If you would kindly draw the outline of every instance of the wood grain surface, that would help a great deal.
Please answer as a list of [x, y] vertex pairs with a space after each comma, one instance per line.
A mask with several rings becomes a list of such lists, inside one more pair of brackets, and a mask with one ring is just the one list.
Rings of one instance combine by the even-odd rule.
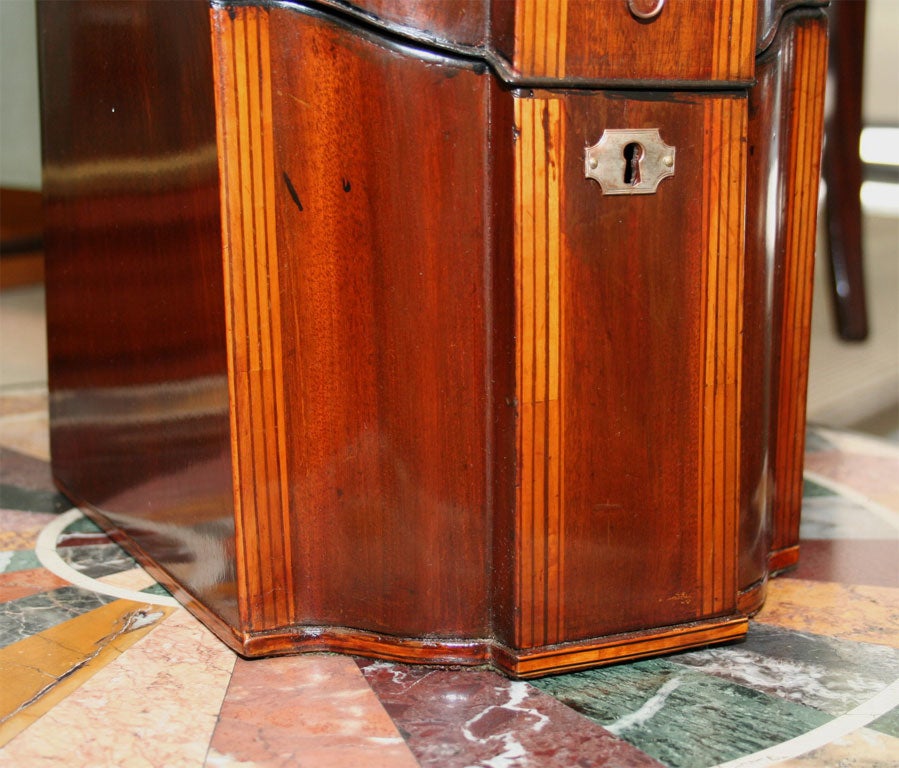
[[239, 627], [231, 472], [228, 387], [218, 175], [208, 9], [197, 3], [45, 3], [38, 4], [41, 86], [51, 444], [54, 476], [61, 487], [145, 562], [153, 561], [157, 577], [180, 588], [180, 595], [221, 626]]
[[[178, 24], [155, 3], [42, 5], [54, 469], [57, 480], [231, 646], [249, 656], [325, 649], [420, 663], [485, 664], [526, 677], [735, 639], [746, 632], [746, 613], [758, 607], [767, 573], [794, 547], [798, 506], [824, 34], [816, 13], [787, 18], [751, 92], [756, 4], [669, 1], [656, 20], [639, 23], [622, 3], [411, 4], [374, 0], [354, 6], [185, 4]], [[656, 129], [677, 154], [676, 172], [649, 195], [606, 195], [584, 172], [584, 150], [611, 129]], [[645, 77], [640, 88], [511, 88], [489, 55], [456, 55], [461, 46], [487, 46], [495, 31], [514, 49], [516, 71], [557, 84]], [[428, 22], [457, 38], [446, 46], [394, 31]], [[647, 88], [657, 80], [704, 83], [709, 89]], [[785, 215], [766, 218], [784, 200]]]

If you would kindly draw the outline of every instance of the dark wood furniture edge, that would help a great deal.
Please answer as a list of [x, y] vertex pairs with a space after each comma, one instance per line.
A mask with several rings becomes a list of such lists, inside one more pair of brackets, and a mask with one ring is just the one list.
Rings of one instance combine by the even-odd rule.
[[493, 645], [493, 662], [496, 667], [514, 677], [523, 678], [573, 671], [609, 664], [635, 660], [674, 651], [680, 652], [692, 648], [735, 641], [745, 637], [748, 627], [748, 618], [741, 616], [728, 616], [680, 626], [654, 628], [649, 630], [517, 651], [497, 643]]
[[[744, 616], [731, 616], [679, 626], [654, 628], [636, 632], [521, 650], [515, 650], [491, 638], [462, 639], [427, 637], [397, 637], [351, 628], [327, 626], [286, 627], [259, 633], [240, 633], [181, 586], [136, 543], [120, 530], [97, 507], [77, 500], [75, 505], [131, 556], [182, 605], [228, 647], [245, 658], [258, 658], [304, 652], [337, 652], [402, 663], [471, 666], [488, 666], [514, 677], [523, 679], [655, 656], [669, 652], [741, 640], [746, 634], [749, 620]], [[63, 484], [55, 480], [60, 491], [75, 501]]]
[[54, 477], [54, 482], [58, 489], [87, 517], [104, 531], [111, 540], [133, 557], [142, 568], [171, 594], [174, 599], [200, 621], [227, 646], [238, 653], [244, 655], [245, 636], [238, 632], [224, 619], [204, 605], [194, 594], [187, 590], [150, 556], [144, 551], [142, 547], [117, 526], [97, 507], [81, 500], [66, 487], [58, 478]]
[[826, 120], [822, 174], [827, 185], [823, 212], [833, 311], [837, 333], [842, 340], [858, 342], [868, 339], [869, 327], [863, 260], [862, 206], [860, 196], [863, 174], [859, 145], [862, 129], [863, 54], [865, 32], [866, 4], [863, 0], [833, 2], [828, 10], [830, 22], [830, 39], [828, 73], [828, 85], [833, 97]]
[[759, 12], [759, 25], [757, 31], [757, 37], [756, 56], [763, 55], [774, 42], [780, 28], [781, 22], [785, 15], [791, 12], [802, 10], [824, 9], [830, 4], [832, 0], [774, 0], [774, 7], [770, 15]]
[[251, 657], [288, 654], [300, 651], [340, 652], [403, 663], [472, 666], [488, 666], [517, 678], [528, 678], [577, 670], [653, 656], [669, 652], [740, 640], [746, 635], [748, 619], [742, 616], [730, 616], [681, 626], [654, 628], [642, 631], [522, 650], [513, 649], [493, 639], [408, 638], [390, 636], [342, 627], [313, 627], [286, 628], [247, 636], [242, 653]]
[[[491, 71], [504, 86], [511, 88], [587, 89], [616, 89], [640, 91], [655, 90], [697, 90], [726, 91], [741, 90], [753, 86], [754, 80], [619, 79], [615, 78], [530, 77], [517, 72], [506, 59], [489, 45], [479, 46], [464, 45], [430, 35], [419, 30], [385, 20], [357, 8], [335, 0], [256, 0], [251, 4], [258, 6], [280, 7], [298, 12], [322, 16], [382, 45], [395, 46], [420, 57], [434, 56], [453, 60], [454, 65], [459, 66], [466, 59], [471, 67], [483, 67]], [[224, 0], [210, 0], [213, 8], [225, 9], [245, 3]]]
[[768, 563], [769, 577], [775, 576], [796, 566], [799, 562], [800, 544], [795, 545], [771, 552], [768, 557]]
[[43, 282], [44, 276], [42, 194], [40, 190], [3, 186], [0, 190], [0, 218], [2, 222], [0, 237], [0, 289], [14, 288]]

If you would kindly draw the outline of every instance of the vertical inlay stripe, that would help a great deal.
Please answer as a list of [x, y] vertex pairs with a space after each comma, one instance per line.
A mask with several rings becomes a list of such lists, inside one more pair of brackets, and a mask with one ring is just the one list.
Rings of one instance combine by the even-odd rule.
[[774, 550], [790, 547], [797, 543], [801, 503], [805, 416], [814, 260], [818, 182], [823, 124], [824, 80], [827, 53], [826, 36], [821, 26], [797, 27], [792, 53], [796, 88], [792, 91], [790, 106], [785, 118], [793, 128], [784, 134], [793, 137], [789, 152], [786, 192], [783, 319], [780, 342], [781, 360], [778, 385], [779, 406], [776, 454], [778, 458], [775, 485], [777, 493], [774, 512]]
[[565, 61], [568, 0], [519, 0], [516, 4], [515, 34], [516, 40], [514, 61], [518, 70], [534, 75], [552, 77], [562, 77], [565, 73]]
[[561, 289], [562, 285], [561, 178], [563, 137], [560, 99], [516, 99], [515, 118], [519, 133], [516, 145], [516, 225], [515, 229], [516, 317], [516, 372], [519, 407], [518, 440], [519, 465], [516, 594], [519, 611], [516, 632], [522, 648], [553, 643], [561, 637], [563, 539], [562, 418]]
[[242, 621], [247, 629], [280, 627], [293, 621], [289, 508], [286, 490], [286, 443], [281, 365], [281, 329], [275, 220], [275, 182], [268, 14], [257, 8], [235, 8], [230, 12], [212, 10], [214, 63], [217, 78], [216, 101], [220, 173], [222, 181], [222, 217], [230, 391], [239, 602]]
[[701, 389], [701, 422], [699, 476], [699, 507], [700, 545], [698, 578], [702, 594], [702, 613], [707, 616], [733, 611], [736, 595], [736, 545], [739, 510], [740, 468], [740, 397], [742, 354], [744, 238], [744, 204], [746, 100], [715, 97], [706, 103], [704, 125], [704, 153], [707, 163], [703, 187], [703, 206], [702, 219], [705, 261], [700, 283], [704, 304], [700, 311], [701, 336], [704, 340], [700, 355]]
[[711, 69], [711, 80], [724, 80], [736, 78], [747, 79], [753, 77], [756, 16], [756, 0], [739, 0], [739, 2], [718, 2], [714, 4], [713, 45], [710, 46], [712, 58]]

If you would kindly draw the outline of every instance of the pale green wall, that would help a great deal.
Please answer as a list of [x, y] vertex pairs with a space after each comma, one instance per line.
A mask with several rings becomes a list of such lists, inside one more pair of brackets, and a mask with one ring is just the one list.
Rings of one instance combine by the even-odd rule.
[[41, 183], [40, 164], [40, 147], [35, 12], [33, 0], [0, 0], [0, 186], [39, 188]]

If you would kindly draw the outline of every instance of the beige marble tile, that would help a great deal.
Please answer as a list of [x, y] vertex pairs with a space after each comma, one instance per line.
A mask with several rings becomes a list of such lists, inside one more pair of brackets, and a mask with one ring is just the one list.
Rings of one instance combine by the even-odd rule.
[[238, 660], [206, 764], [211, 768], [261, 765], [272, 767], [308, 766], [318, 768], [361, 766], [368, 768], [412, 768], [419, 765], [353, 659], [344, 656], [315, 654], [249, 661]]
[[0, 551], [27, 550], [34, 549], [36, 542], [42, 528], [36, 528], [29, 530], [0, 531]]
[[0, 397], [0, 419], [28, 414], [46, 415], [48, 406], [48, 396], [45, 388], [24, 388], [12, 394], [6, 394]]
[[16, 418], [4, 419], [0, 431], [0, 445], [38, 459], [49, 461], [50, 457], [49, 434], [49, 422], [47, 417], [44, 413], [31, 414], [26, 418]]
[[0, 766], [105, 766], [197, 768], [203, 764], [236, 656], [183, 609], [179, 609], [144, 639], [98, 673], [0, 751]]
[[97, 581], [112, 586], [138, 591], [145, 589], [156, 584], [155, 579], [151, 576], [142, 568], [138, 567], [130, 570], [121, 572], [98, 578]]
[[881, 644], [899, 648], [899, 589], [888, 587], [849, 585], [788, 578], [780, 578], [769, 581], [766, 603], [756, 617], [757, 621], [800, 631], [815, 633], [856, 641]]
[[867, 728], [861, 728], [853, 732], [807, 754], [774, 764], [780, 768], [895, 768], [899, 759], [899, 739]]

